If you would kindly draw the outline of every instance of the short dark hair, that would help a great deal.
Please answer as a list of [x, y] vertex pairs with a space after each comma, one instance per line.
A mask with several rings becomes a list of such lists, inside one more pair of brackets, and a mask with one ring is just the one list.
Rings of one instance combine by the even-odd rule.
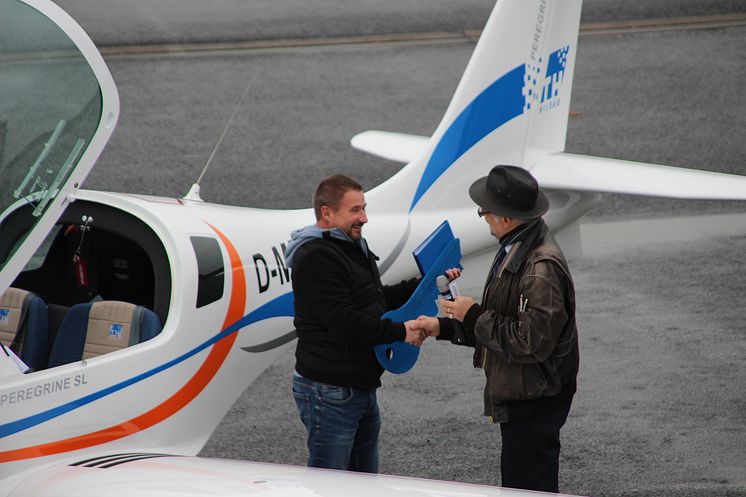
[[346, 192], [350, 190], [363, 191], [362, 187], [359, 183], [345, 175], [341, 174], [334, 174], [321, 181], [317, 188], [313, 198], [313, 203], [315, 215], [317, 220], [321, 220], [321, 206], [327, 206], [336, 212]]

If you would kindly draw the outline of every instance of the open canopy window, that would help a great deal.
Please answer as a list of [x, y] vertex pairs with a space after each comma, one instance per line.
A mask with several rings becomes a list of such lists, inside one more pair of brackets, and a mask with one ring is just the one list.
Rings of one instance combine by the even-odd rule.
[[[32, 206], [23, 210], [30, 219], [24, 224], [32, 228], [21, 233], [0, 233], [4, 240], [14, 240], [13, 249], [0, 263], [3, 272], [25, 240], [37, 227], [46, 232], [34, 237], [37, 246], [63, 209], [61, 200], [67, 192], [77, 188], [89, 170], [114, 127], [101, 134], [102, 116], [106, 113], [114, 123], [118, 112], [118, 99], [115, 88], [107, 100], [102, 91], [102, 72], [107, 85], [113, 83], [94, 46], [77, 25], [51, 2], [2, 0], [0, 4], [0, 121], [0, 223], [12, 212], [23, 206]], [[113, 101], [114, 110], [106, 109], [106, 100]], [[92, 58], [102, 66], [96, 70], [91, 63]], [[29, 247], [22, 255], [33, 253], [35, 247]], [[3, 283], [15, 276], [3, 274]], [[15, 267], [20, 268], [26, 261], [16, 261]]]

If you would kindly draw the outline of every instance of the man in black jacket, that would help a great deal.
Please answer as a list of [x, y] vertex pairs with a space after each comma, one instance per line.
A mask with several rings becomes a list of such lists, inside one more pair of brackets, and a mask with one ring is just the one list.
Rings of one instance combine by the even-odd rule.
[[400, 323], [380, 318], [386, 311], [402, 306], [417, 287], [418, 279], [414, 278], [391, 286], [382, 285], [374, 256], [362, 235], [362, 226], [367, 222], [365, 198], [361, 185], [344, 175], [333, 175], [320, 183], [314, 196], [315, 224], [292, 232], [285, 259], [292, 270], [295, 313], [294, 322], [298, 338], [293, 386], [293, 392], [303, 423], [308, 431], [309, 466], [369, 472], [378, 472], [378, 436], [381, 422], [376, 396], [383, 370], [375, 357], [374, 346], [399, 341], [420, 345], [423, 335], [411, 322]]
[[[548, 200], [530, 173], [517, 166], [497, 166], [471, 186], [469, 193], [494, 236], [499, 239], [499, 248], [487, 276], [481, 305], [470, 298], [461, 296], [452, 301], [442, 301], [441, 308], [446, 318], [420, 317], [420, 323], [430, 334], [456, 343], [475, 347], [474, 366], [485, 370], [484, 415], [489, 422], [500, 423], [502, 439], [501, 472], [502, 486], [557, 493], [560, 446], [560, 430], [566, 421], [576, 386], [579, 359], [574, 286], [564, 255], [541, 217], [549, 208]], [[462, 322], [462, 328], [453, 327], [454, 319]]]

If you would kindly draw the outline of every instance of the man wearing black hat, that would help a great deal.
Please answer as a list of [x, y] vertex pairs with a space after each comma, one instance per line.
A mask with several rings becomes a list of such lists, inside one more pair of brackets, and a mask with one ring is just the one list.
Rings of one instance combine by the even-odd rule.
[[[500, 245], [486, 280], [481, 305], [467, 297], [458, 297], [453, 301], [441, 301], [441, 310], [447, 318], [420, 317], [420, 324], [434, 337], [475, 347], [474, 366], [484, 369], [486, 377], [484, 396], [485, 419], [500, 424], [502, 439], [501, 472], [502, 486], [558, 493], [560, 430], [566, 421], [576, 386], [579, 357], [575, 312], [574, 286], [564, 255], [541, 217], [549, 209], [549, 202], [531, 174], [522, 168], [513, 166], [495, 166], [490, 173], [472, 184], [469, 193]], [[454, 319], [462, 322], [464, 337], [453, 327]]]

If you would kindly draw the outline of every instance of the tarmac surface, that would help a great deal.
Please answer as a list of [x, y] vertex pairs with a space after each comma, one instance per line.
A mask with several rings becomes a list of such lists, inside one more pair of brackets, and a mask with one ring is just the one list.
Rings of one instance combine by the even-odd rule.
[[[579, 390], [563, 435], [560, 487], [566, 493], [605, 496], [746, 496], [746, 327], [743, 318], [746, 299], [743, 254], [746, 243], [746, 203], [666, 200], [610, 195], [587, 216], [583, 231], [586, 254], [570, 263], [577, 290], [581, 356]], [[365, 156], [349, 148], [350, 137], [370, 128], [429, 135], [437, 124], [475, 45], [468, 35], [450, 40], [158, 54], [106, 56], [119, 90], [122, 109], [118, 130], [84, 186], [88, 188], [181, 196], [200, 173], [247, 84], [251, 87], [202, 184], [202, 197], [214, 202], [272, 208], [307, 207], [318, 179], [337, 170], [348, 173], [370, 188], [396, 173], [400, 165]], [[742, 174], [746, 174], [746, 57], [746, 25], [717, 28], [604, 32], [580, 36], [567, 145], [570, 152]], [[492, 5], [489, 1], [334, 2], [319, 0], [276, 2], [115, 2], [60, 0], [101, 45], [313, 37], [480, 29]], [[413, 372], [402, 376], [385, 375], [379, 397], [385, 421], [381, 438], [381, 469], [384, 473], [499, 485], [499, 429], [480, 424], [483, 373], [471, 367], [470, 350], [428, 340]], [[245, 391], [203, 450], [201, 455], [304, 465], [306, 454], [304, 433], [289, 391], [293, 357], [289, 352]], [[622, 2], [587, 0], [584, 22], [744, 12], [743, 2]]]
[[[265, 39], [355, 36], [367, 34], [473, 30], [482, 28], [494, 5], [494, 0], [379, 0], [357, 1], [321, 0], [190, 0], [129, 0], [125, 2], [109, 0], [57, 0], [58, 4], [71, 14], [86, 30], [98, 46], [132, 44]], [[595, 22], [687, 16], [695, 16], [744, 12], [743, 1], [737, 0], [584, 0], [581, 22]]]

